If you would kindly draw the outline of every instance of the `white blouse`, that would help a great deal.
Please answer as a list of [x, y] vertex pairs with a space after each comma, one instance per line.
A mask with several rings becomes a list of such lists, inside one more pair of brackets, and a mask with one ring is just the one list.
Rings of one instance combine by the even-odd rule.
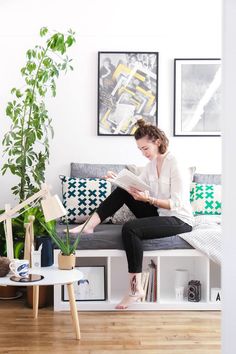
[[170, 152], [168, 152], [165, 157], [163, 161], [159, 178], [157, 172], [157, 162], [156, 158], [149, 162], [144, 169], [140, 176], [141, 179], [149, 185], [150, 185], [151, 189], [150, 196], [159, 199], [169, 200], [170, 204], [170, 209], [158, 208], [158, 212], [160, 216], [173, 216], [177, 217], [193, 227], [193, 215], [191, 206], [190, 201], [190, 193], [189, 178], [186, 172], [182, 171], [174, 155]]

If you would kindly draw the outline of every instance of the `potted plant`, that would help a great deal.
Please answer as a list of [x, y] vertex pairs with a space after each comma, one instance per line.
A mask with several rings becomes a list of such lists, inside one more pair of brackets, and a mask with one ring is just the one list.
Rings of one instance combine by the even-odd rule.
[[76, 257], [75, 256], [75, 252], [79, 243], [81, 235], [85, 227], [95, 211], [93, 211], [93, 212], [86, 221], [74, 240], [71, 240], [71, 239], [69, 231], [68, 222], [66, 222], [66, 228], [65, 237], [61, 238], [57, 232], [56, 229], [55, 225], [50, 224], [42, 221], [41, 223], [51, 237], [53, 241], [58, 247], [60, 250], [60, 252], [58, 256], [58, 268], [61, 269], [73, 269], [75, 266]]
[[[49, 161], [49, 146], [50, 138], [53, 138], [53, 133], [52, 120], [48, 113], [45, 103], [46, 97], [50, 91], [54, 98], [56, 95], [56, 81], [61, 72], [67, 73], [68, 70], [73, 70], [71, 63], [72, 60], [67, 56], [67, 51], [75, 42], [75, 34], [71, 29], [65, 34], [58, 32], [50, 34], [47, 27], [40, 28], [40, 36], [43, 37], [44, 44], [36, 46], [26, 51], [26, 64], [21, 70], [21, 74], [25, 84], [20, 88], [13, 87], [11, 91], [12, 99], [7, 105], [6, 114], [11, 122], [10, 130], [5, 133], [2, 143], [3, 147], [3, 152], [6, 160], [1, 169], [2, 175], [8, 172], [15, 176], [19, 179], [11, 189], [13, 194], [17, 196], [20, 202], [32, 195], [39, 190], [42, 183], [45, 182], [45, 174], [46, 166]], [[14, 240], [15, 254], [14, 256], [18, 258], [23, 249], [25, 229], [24, 228], [25, 219], [24, 215], [20, 215], [12, 220]], [[38, 222], [41, 218], [42, 213], [39, 207], [29, 213], [35, 215], [35, 221], [34, 226], [36, 236], [38, 231], [43, 232], [42, 227]], [[20, 240], [18, 247], [15, 247], [15, 233]], [[4, 255], [4, 240], [1, 244], [2, 252]], [[2, 231], [0, 230], [2, 239]]]
[[66, 54], [69, 47], [71, 47], [75, 41], [74, 32], [70, 29], [66, 35], [59, 32], [49, 35], [48, 28], [44, 27], [40, 29], [40, 37], [46, 36], [45, 46], [37, 45], [32, 49], [27, 50], [26, 56], [27, 60], [26, 64], [21, 70], [21, 74], [24, 80], [25, 84], [22, 88], [12, 88], [11, 93], [13, 96], [12, 100], [8, 103], [6, 110], [6, 114], [11, 121], [11, 125], [9, 131], [5, 134], [2, 142], [4, 150], [3, 151], [7, 159], [3, 165], [1, 170], [3, 175], [8, 171], [19, 179], [19, 183], [12, 187], [12, 192], [19, 197], [19, 203], [39, 190], [42, 183], [45, 182], [45, 173], [46, 165], [49, 160], [49, 142], [53, 135], [52, 119], [50, 117], [46, 108], [45, 101], [47, 93], [51, 91], [52, 96], [56, 97], [56, 80], [62, 71], [66, 73], [68, 70], [72, 70], [71, 61]]
[[[43, 39], [44, 43], [27, 50], [26, 55], [26, 64], [21, 70], [21, 74], [25, 84], [19, 88], [13, 87], [11, 91], [12, 99], [7, 105], [6, 110], [6, 114], [10, 121], [10, 126], [9, 131], [5, 133], [2, 143], [3, 147], [3, 152], [6, 160], [1, 169], [2, 175], [8, 172], [15, 176], [18, 180], [15, 185], [11, 188], [13, 194], [17, 196], [20, 202], [24, 200], [38, 191], [41, 185], [45, 180], [45, 174], [46, 166], [49, 161], [49, 146], [50, 140], [53, 136], [52, 120], [48, 113], [45, 102], [47, 94], [51, 92], [52, 96], [56, 97], [56, 81], [62, 72], [66, 74], [69, 70], [73, 70], [71, 63], [72, 60], [67, 56], [67, 51], [75, 42], [75, 34], [71, 29], [65, 34], [59, 32], [55, 32], [50, 34], [47, 27], [40, 28], [40, 35]], [[25, 219], [23, 215], [20, 215], [12, 220], [13, 227], [14, 257], [20, 258], [23, 252], [24, 238], [25, 232], [24, 225]], [[3, 255], [5, 251], [5, 244], [3, 239], [1, 245]], [[37, 226], [38, 213], [35, 220], [35, 229]], [[16, 236], [21, 238], [16, 246]], [[5, 237], [1, 231], [1, 238]]]

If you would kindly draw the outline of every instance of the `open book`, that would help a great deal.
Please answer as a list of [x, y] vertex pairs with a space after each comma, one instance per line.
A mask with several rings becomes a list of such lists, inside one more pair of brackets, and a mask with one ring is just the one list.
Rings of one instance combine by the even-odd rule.
[[143, 181], [136, 175], [126, 169], [123, 169], [123, 170], [119, 172], [115, 178], [108, 178], [107, 180], [116, 185], [128, 191], [131, 187], [135, 188], [141, 191], [145, 191], [146, 190], [150, 191], [150, 186], [148, 185]]

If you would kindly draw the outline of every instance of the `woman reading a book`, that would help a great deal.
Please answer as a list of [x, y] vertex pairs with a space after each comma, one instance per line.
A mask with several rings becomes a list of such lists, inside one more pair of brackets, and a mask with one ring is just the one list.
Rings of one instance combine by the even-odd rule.
[[[153, 125], [145, 123], [142, 119], [137, 121], [137, 129], [134, 135], [138, 148], [149, 161], [145, 167], [140, 177], [150, 188], [150, 191], [141, 191], [131, 187], [128, 191], [118, 187], [102, 202], [85, 227], [83, 232], [88, 233], [92, 233], [95, 227], [122, 207], [125, 203], [137, 218], [129, 221], [123, 225], [122, 232], [122, 237], [127, 257], [130, 286], [129, 292], [116, 307], [118, 309], [125, 309], [131, 304], [144, 296], [144, 292], [141, 285], [141, 281], [143, 254], [143, 249], [142, 240], [148, 239], [161, 238], [192, 231], [193, 221], [192, 211], [189, 199], [189, 185], [182, 176], [179, 165], [174, 155], [168, 151], [168, 139], [163, 131]], [[110, 170], [106, 177], [109, 178], [116, 177]], [[81, 225], [71, 230], [78, 233], [82, 226]]]

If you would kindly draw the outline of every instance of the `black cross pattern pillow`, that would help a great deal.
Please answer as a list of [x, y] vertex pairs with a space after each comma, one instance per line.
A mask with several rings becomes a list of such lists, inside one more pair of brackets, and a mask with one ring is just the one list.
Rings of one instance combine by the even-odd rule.
[[105, 179], [97, 178], [86, 178], [72, 177], [60, 176], [62, 187], [63, 204], [67, 211], [67, 216], [68, 222], [72, 224], [77, 223], [81, 223], [99, 206], [102, 201], [104, 201], [111, 192], [111, 183]]

